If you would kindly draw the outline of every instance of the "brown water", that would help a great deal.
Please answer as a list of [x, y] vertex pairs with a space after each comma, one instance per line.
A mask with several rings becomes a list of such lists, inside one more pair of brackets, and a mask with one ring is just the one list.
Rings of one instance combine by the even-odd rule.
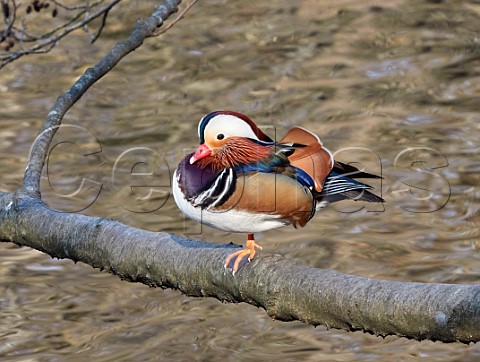
[[[480, 280], [480, 112], [480, 3], [476, 1], [392, 1], [385, 5], [375, 1], [262, 1], [203, 1], [197, 4], [185, 20], [159, 39], [150, 39], [90, 90], [67, 116], [55, 140], [42, 186], [44, 199], [55, 208], [117, 219], [135, 227], [173, 232], [216, 243], [243, 242], [244, 236], [224, 233], [186, 221], [169, 196], [170, 174], [183, 154], [197, 145], [196, 124], [204, 114], [216, 109], [233, 109], [249, 115], [269, 133], [281, 137], [289, 126], [300, 125], [316, 132], [341, 161], [355, 162], [385, 177], [374, 185], [387, 201], [384, 205], [335, 204], [317, 215], [306, 228], [274, 230], [258, 237], [266, 253], [277, 253], [319, 268], [331, 268], [351, 274], [391, 280], [477, 284]], [[116, 277], [67, 260], [54, 260], [36, 251], [0, 243], [0, 359], [12, 361], [82, 360], [111, 361], [117, 360], [316, 361], [381, 361], [402, 360], [477, 361], [480, 357], [480, 346], [413, 341], [395, 337], [380, 337], [270, 320], [264, 311], [245, 304], [227, 305], [212, 299], [191, 299], [176, 292], [123, 282]], [[84, 68], [98, 61], [115, 40], [125, 36], [136, 19], [149, 13], [147, 1], [125, 4], [111, 13], [104, 37], [91, 47], [81, 31], [64, 41], [51, 54], [23, 59], [0, 71], [0, 191], [14, 191], [20, 184], [30, 146], [54, 98], [69, 87]], [[88, 179], [78, 193], [82, 179]], [[153, 175], [137, 175], [155, 170]]]

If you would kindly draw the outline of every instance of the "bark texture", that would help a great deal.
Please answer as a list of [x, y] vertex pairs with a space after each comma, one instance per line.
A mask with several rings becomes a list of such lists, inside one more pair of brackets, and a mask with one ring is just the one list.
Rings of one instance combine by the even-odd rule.
[[40, 199], [25, 197], [16, 199], [14, 194], [2, 193], [0, 197], [0, 238], [17, 244], [34, 248], [55, 257], [81, 261], [96, 268], [104, 269], [124, 279], [157, 287], [177, 289], [190, 296], [201, 297], [214, 297], [227, 302], [245, 302], [265, 309], [272, 318], [286, 321], [299, 320], [312, 325], [321, 325], [349, 330], [361, 330], [383, 336], [392, 334], [420, 340], [424, 339], [468, 342], [480, 340], [480, 286], [393, 282], [348, 275], [331, 270], [317, 269], [288, 260], [278, 255], [260, 255], [244, 267], [234, 276], [223, 268], [223, 262], [234, 246], [230, 245], [215, 245], [183, 238], [173, 234], [151, 232], [127, 226], [113, 220], [55, 211], [47, 207]]

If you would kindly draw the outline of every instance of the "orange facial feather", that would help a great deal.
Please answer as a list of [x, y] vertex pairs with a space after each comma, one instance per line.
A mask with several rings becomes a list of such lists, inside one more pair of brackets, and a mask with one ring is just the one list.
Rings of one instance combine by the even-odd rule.
[[223, 168], [231, 168], [237, 165], [254, 163], [263, 159], [270, 155], [273, 151], [273, 146], [260, 145], [244, 137], [230, 137], [224, 145], [216, 151], [213, 155], [200, 160], [198, 163], [202, 169], [208, 165], [212, 167], [217, 171]]

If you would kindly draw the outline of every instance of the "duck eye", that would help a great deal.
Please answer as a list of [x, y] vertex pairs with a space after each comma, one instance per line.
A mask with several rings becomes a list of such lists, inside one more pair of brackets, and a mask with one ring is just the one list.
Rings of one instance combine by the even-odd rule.
[[216, 138], [218, 139], [216, 140], [223, 140], [225, 138], [224, 134], [218, 134]]

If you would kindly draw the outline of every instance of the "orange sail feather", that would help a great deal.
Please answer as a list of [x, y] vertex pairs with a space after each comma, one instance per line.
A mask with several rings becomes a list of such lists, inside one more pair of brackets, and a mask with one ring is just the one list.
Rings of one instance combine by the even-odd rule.
[[288, 156], [288, 159], [292, 165], [301, 169], [311, 176], [315, 183], [315, 188], [318, 192], [322, 191], [322, 186], [324, 181], [333, 168], [333, 158], [330, 152], [323, 145], [318, 137], [309, 131], [299, 127], [293, 127], [279, 143], [284, 144], [290, 144], [288, 143], [303, 145], [306, 147], [296, 149], [292, 154]]

